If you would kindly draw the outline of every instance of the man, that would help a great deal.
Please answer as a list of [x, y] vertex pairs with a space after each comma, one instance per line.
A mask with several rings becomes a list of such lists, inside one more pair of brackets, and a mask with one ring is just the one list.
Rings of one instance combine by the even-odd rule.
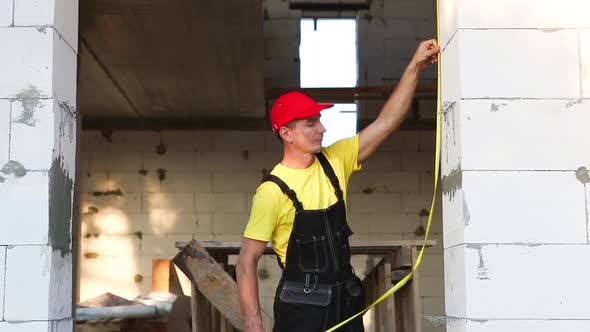
[[[269, 239], [284, 271], [276, 292], [274, 307], [274, 331], [324, 331], [364, 308], [364, 290], [351, 265], [348, 238], [352, 233], [346, 222], [345, 200], [348, 179], [391, 133], [399, 128], [409, 109], [416, 89], [420, 72], [430, 64], [436, 62], [439, 48], [435, 40], [428, 40], [420, 44], [391, 97], [387, 100], [377, 119], [355, 136], [339, 141], [322, 150], [321, 142], [325, 130], [320, 121], [320, 111], [333, 105], [318, 104], [310, 98], [298, 92], [290, 92], [278, 98], [271, 110], [271, 125], [282, 141], [284, 150], [283, 159], [270, 173], [259, 187], [253, 199], [253, 204], [237, 264], [237, 270], [240, 304], [245, 319], [247, 332], [263, 331], [258, 294], [257, 265]], [[358, 317], [338, 330], [344, 331], [363, 331], [362, 318]]]

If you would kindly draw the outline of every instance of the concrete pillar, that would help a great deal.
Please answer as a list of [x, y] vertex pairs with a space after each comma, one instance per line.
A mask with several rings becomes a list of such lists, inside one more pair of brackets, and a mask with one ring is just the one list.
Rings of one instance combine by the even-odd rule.
[[587, 299], [590, 292], [590, 248], [588, 230], [590, 182], [590, 54], [590, 2], [583, 0], [448, 0], [441, 1], [443, 58], [443, 196], [445, 280], [447, 325], [448, 332], [529, 331], [542, 332], [557, 331], [580, 332], [590, 330], [590, 313], [587, 309]]
[[0, 0], [0, 40], [2, 44], [0, 55], [0, 273], [0, 331], [72, 331], [72, 209], [75, 167], [76, 121], [76, 85], [78, 2], [73, 0]]

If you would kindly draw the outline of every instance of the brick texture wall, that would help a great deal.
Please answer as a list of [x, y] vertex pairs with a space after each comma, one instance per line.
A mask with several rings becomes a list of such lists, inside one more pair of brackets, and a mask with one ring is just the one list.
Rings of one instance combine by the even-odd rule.
[[[118, 132], [106, 137], [100, 131], [86, 131], [82, 133], [80, 185], [82, 212], [81, 228], [80, 297], [82, 301], [108, 291], [129, 298], [147, 293], [151, 286], [151, 263], [154, 258], [172, 258], [176, 254], [175, 241], [202, 240], [240, 241], [251, 205], [251, 199], [264, 171], [272, 168], [281, 158], [281, 146], [271, 132], [207, 131]], [[363, 166], [363, 170], [354, 174], [349, 185], [348, 210], [355, 240], [420, 239], [414, 232], [421, 225], [425, 226], [427, 218], [421, 214], [429, 208], [433, 189], [434, 133], [430, 131], [405, 131], [394, 134]], [[440, 245], [428, 249], [421, 272], [421, 291], [424, 315], [442, 316], [444, 311], [441, 210], [438, 206], [431, 235]], [[263, 309], [271, 315], [274, 292], [280, 273], [274, 257], [269, 256], [260, 261], [259, 270], [266, 270], [268, 277], [260, 280], [260, 292]], [[354, 256], [355, 270], [363, 276], [376, 261], [372, 257]], [[424, 322], [424, 331], [439, 331], [430, 322]], [[166, 149], [164, 154], [157, 153], [160, 143]]]

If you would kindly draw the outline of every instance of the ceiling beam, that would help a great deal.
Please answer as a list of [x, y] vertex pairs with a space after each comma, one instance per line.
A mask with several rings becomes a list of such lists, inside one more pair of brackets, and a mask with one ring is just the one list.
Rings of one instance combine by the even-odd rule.
[[[164, 119], [155, 119], [109, 118], [97, 118], [82, 117], [82, 130], [133, 131], [149, 131], [172, 130], [229, 130], [252, 131], [270, 131], [271, 129], [269, 120], [265, 118], [217, 118], [183, 119], [176, 118]], [[432, 120], [416, 120], [408, 119], [402, 125], [401, 130], [434, 130], [436, 123]], [[361, 130], [372, 122], [372, 119], [358, 119], [358, 128]]]
[[[337, 88], [301, 88], [295, 87], [273, 88], [267, 88], [265, 92], [266, 99], [275, 99], [284, 93], [291, 91], [298, 91], [306, 94], [319, 101], [326, 102], [347, 102], [352, 103], [359, 100], [366, 99], [386, 99], [393, 91], [397, 85], [387, 85], [385, 86], [359, 87]], [[436, 96], [438, 86], [434, 83], [422, 83], [417, 86], [415, 99], [428, 98], [432, 98]]]

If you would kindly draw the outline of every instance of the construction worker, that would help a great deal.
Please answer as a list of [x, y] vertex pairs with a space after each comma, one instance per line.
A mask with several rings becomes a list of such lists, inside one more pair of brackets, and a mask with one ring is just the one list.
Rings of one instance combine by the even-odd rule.
[[[272, 129], [282, 140], [284, 151], [283, 158], [264, 179], [253, 198], [253, 205], [237, 263], [237, 274], [241, 309], [244, 316], [247, 332], [263, 331], [258, 292], [257, 265], [270, 239], [284, 271], [276, 291], [274, 306], [274, 331], [285, 332], [292, 331], [305, 332], [324, 331], [363, 309], [365, 305], [364, 290], [359, 278], [355, 276], [350, 261], [349, 236], [353, 233], [346, 222], [345, 197], [349, 178], [392, 132], [399, 128], [409, 109], [414, 96], [420, 72], [430, 64], [437, 61], [439, 48], [435, 40], [421, 42], [394, 92], [386, 102], [377, 119], [355, 136], [341, 140], [326, 148], [322, 148], [322, 138], [325, 130], [320, 121], [320, 112], [333, 104], [319, 104], [309, 97], [299, 92], [289, 92], [279, 97], [272, 108], [270, 117]], [[339, 329], [343, 331], [364, 331], [361, 316]]]

